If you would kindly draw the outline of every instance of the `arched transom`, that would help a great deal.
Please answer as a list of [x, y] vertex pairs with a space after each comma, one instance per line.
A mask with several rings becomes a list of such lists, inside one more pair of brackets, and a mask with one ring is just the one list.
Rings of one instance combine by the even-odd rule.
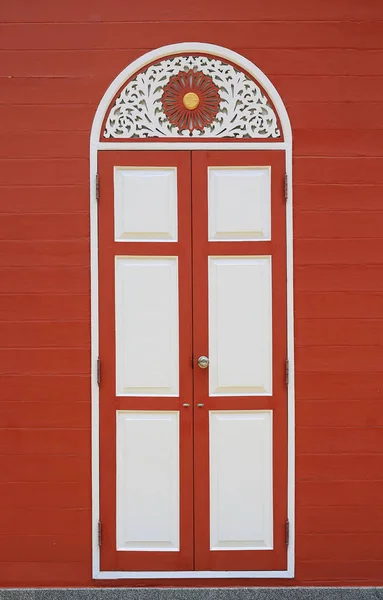
[[108, 111], [102, 138], [191, 138], [281, 138], [281, 130], [277, 115], [270, 101], [257, 83], [246, 73], [221, 59], [209, 56], [192, 54], [177, 56], [164, 59], [151, 65], [131, 78], [122, 89]]

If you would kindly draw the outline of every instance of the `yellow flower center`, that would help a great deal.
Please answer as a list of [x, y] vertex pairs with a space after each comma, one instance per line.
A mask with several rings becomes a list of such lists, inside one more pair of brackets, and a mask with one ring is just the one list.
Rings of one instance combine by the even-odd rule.
[[184, 95], [183, 99], [183, 103], [185, 107], [189, 110], [194, 110], [199, 104], [200, 100], [197, 94], [193, 92], [189, 92]]

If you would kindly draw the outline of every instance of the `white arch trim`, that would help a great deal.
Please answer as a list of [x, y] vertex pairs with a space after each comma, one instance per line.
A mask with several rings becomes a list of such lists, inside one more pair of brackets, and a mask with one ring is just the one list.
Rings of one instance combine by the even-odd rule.
[[[279, 94], [274, 86], [264, 73], [250, 61], [236, 52], [220, 46], [197, 42], [187, 42], [160, 47], [145, 54], [126, 67], [112, 82], [101, 99], [92, 124], [90, 142], [90, 208], [91, 224], [90, 229], [91, 247], [91, 372], [92, 414], [92, 577], [97, 580], [121, 580], [214, 579], [240, 579], [244, 580], [269, 579], [279, 580], [293, 578], [295, 569], [295, 505], [295, 478], [294, 343], [293, 294], [293, 248], [292, 195], [292, 131], [287, 111]], [[98, 543], [98, 530], [100, 509], [99, 500], [99, 390], [97, 380], [97, 360], [99, 353], [98, 318], [98, 217], [96, 185], [98, 151], [117, 150], [182, 150], [200, 150], [214, 149], [247, 150], [285, 150], [287, 183], [286, 192], [287, 278], [287, 311], [288, 353], [290, 372], [288, 392], [288, 516], [290, 527], [290, 541], [287, 552], [287, 570], [281, 571], [201, 571], [150, 572], [100, 571], [100, 549]], [[278, 115], [283, 135], [284, 142], [264, 142], [254, 139], [239, 144], [234, 141], [162, 141], [118, 142], [100, 142], [101, 127], [111, 102], [121, 87], [130, 77], [150, 63], [170, 55], [194, 53], [213, 55], [231, 62], [241, 70], [247, 71], [263, 88], [272, 102]]]

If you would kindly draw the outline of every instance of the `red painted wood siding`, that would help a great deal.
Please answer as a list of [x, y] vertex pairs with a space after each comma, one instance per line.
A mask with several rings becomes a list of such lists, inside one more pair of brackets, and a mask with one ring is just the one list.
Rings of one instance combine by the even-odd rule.
[[[277, 87], [290, 113], [294, 135], [294, 176], [297, 469], [296, 580], [245, 582], [256, 585], [367, 585], [383, 585], [383, 456], [382, 452], [383, 400], [383, 207], [383, 162], [381, 139], [383, 124], [383, 3], [379, 0], [335, 0], [331, 2], [299, 0], [238, 3], [222, 0], [124, 2], [120, 0], [69, 0], [62, 2], [14, 0], [0, 5], [0, 268], [0, 586], [76, 586], [99, 585], [91, 580], [90, 398], [88, 145], [91, 122], [100, 98], [113, 78], [131, 61], [156, 46], [196, 39], [232, 48], [256, 63]], [[243, 581], [224, 581], [211, 585], [244, 585]], [[177, 582], [173, 585], [193, 585], [192, 581]]]

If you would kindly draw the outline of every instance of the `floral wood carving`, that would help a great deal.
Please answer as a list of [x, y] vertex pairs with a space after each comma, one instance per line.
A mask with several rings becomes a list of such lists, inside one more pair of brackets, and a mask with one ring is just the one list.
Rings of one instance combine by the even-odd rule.
[[161, 100], [163, 109], [171, 124], [176, 126], [179, 131], [187, 129], [191, 132], [195, 129], [203, 130], [206, 126], [210, 125], [218, 113], [220, 102], [219, 89], [213, 82], [211, 77], [204, 75], [201, 71], [193, 70], [186, 71], [182, 71], [176, 75], [173, 75], [165, 87]]
[[105, 138], [207, 137], [228, 138], [277, 138], [281, 137], [277, 116], [267, 98], [254, 81], [231, 65], [216, 59], [203, 56], [189, 55], [166, 59], [147, 68], [127, 84], [117, 98], [107, 117], [104, 134]]

